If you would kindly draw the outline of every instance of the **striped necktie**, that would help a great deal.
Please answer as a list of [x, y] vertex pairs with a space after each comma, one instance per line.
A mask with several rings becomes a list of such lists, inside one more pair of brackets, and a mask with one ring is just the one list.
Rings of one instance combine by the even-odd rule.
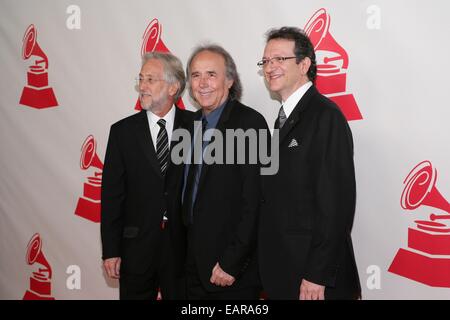
[[161, 169], [161, 173], [164, 178], [167, 168], [169, 155], [169, 151], [168, 136], [165, 125], [166, 125], [166, 121], [164, 119], [160, 119], [157, 123], [160, 127], [160, 129], [157, 136], [156, 150], [158, 161], [160, 165]]

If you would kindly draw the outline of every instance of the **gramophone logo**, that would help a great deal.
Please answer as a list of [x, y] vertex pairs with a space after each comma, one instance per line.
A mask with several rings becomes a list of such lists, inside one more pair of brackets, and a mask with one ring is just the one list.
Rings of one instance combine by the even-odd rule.
[[425, 160], [419, 163], [408, 175], [404, 181], [405, 186], [401, 196], [401, 207], [406, 210], [413, 210], [422, 205], [430, 207], [438, 211], [435, 213], [431, 213], [428, 220], [414, 220], [416, 226], [408, 228], [408, 248], [404, 249], [400, 247], [388, 271], [415, 281], [434, 287], [450, 287], [450, 204], [440, 193], [436, 187], [437, 175], [437, 171], [432, 166], [430, 161]]
[[48, 86], [48, 58], [37, 43], [37, 32], [35, 27], [32, 23], [27, 29], [23, 38], [22, 57], [24, 60], [28, 60], [33, 56], [37, 57], [37, 58], [32, 65], [28, 67], [27, 76], [27, 84], [23, 89], [19, 104], [39, 109], [59, 106], [52, 88]]
[[325, 9], [322, 8], [314, 13], [304, 28], [312, 43], [316, 54], [317, 68], [316, 86], [320, 92], [332, 100], [338, 105], [348, 121], [363, 119], [352, 93], [347, 93], [346, 88], [346, 78], [349, 61], [347, 53], [335, 40], [332, 36], [329, 30], [331, 20]]
[[44, 255], [42, 249], [42, 241], [39, 234], [35, 233], [32, 237], [27, 246], [26, 260], [27, 264], [37, 267], [30, 278], [29, 289], [25, 293], [22, 300], [55, 300], [51, 295], [51, 284], [52, 272], [51, 267]]
[[103, 164], [96, 153], [96, 142], [93, 136], [89, 134], [82, 146], [81, 151], [80, 166], [82, 170], [86, 170], [92, 167], [96, 168], [100, 171], [95, 171], [93, 176], [89, 176], [84, 184], [83, 196], [79, 198], [75, 212], [75, 214], [96, 223], [100, 222], [101, 212], [101, 188]]
[[[163, 52], [170, 53], [170, 50], [166, 47], [161, 38], [162, 30], [162, 26], [156, 18], [150, 22], [145, 31], [143, 36], [143, 40], [141, 48], [141, 56], [143, 56], [147, 53], [156, 51], [157, 52]], [[184, 103], [180, 97], [176, 104], [176, 105], [182, 109], [185, 109]], [[139, 99], [138, 99], [135, 106], [135, 110], [142, 110], [141, 104]]]

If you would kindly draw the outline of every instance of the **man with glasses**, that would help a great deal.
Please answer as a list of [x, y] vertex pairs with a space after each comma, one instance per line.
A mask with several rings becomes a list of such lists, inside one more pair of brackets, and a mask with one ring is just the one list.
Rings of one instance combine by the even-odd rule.
[[140, 73], [137, 80], [140, 102], [143, 110], [112, 125], [107, 146], [102, 181], [102, 191], [101, 234], [105, 273], [111, 278], [120, 280], [120, 299], [156, 299], [159, 287], [163, 299], [185, 299], [184, 271], [185, 251], [185, 234], [178, 207], [181, 187], [182, 167], [171, 162], [170, 151], [175, 144], [171, 139], [173, 130], [187, 127], [193, 113], [176, 107], [175, 103], [182, 94], [185, 87], [185, 76], [181, 61], [171, 54], [155, 52], [144, 55]]
[[264, 289], [269, 299], [354, 299], [360, 297], [360, 285], [350, 235], [354, 216], [356, 193], [352, 135], [347, 122], [340, 110], [333, 102], [319, 93], [314, 85], [317, 70], [314, 49], [309, 39], [302, 30], [292, 27], [269, 30], [263, 57], [258, 64], [263, 70], [268, 89], [278, 97], [282, 104], [274, 128], [279, 130], [279, 173], [262, 177], [262, 188], [263, 196], [259, 228], [258, 249], [260, 273]]

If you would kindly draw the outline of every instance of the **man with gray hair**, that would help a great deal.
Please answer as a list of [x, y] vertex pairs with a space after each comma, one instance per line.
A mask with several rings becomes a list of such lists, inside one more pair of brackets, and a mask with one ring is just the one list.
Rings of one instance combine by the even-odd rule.
[[156, 299], [159, 287], [163, 299], [185, 299], [184, 273], [185, 249], [185, 236], [184, 227], [179, 216], [178, 200], [183, 167], [174, 165], [171, 161], [170, 151], [176, 143], [171, 141], [173, 130], [186, 127], [191, 120], [192, 112], [180, 109], [174, 105], [185, 89], [185, 75], [180, 60], [171, 54], [166, 53], [152, 52], [143, 57], [142, 67], [137, 79], [137, 84], [142, 111], [119, 121], [111, 126], [104, 164], [102, 183], [102, 192], [101, 233], [104, 267], [109, 278], [120, 279], [120, 299]]
[[[205, 157], [195, 164], [195, 152], [190, 151], [194, 162], [189, 161], [185, 164], [182, 197], [183, 219], [188, 231], [188, 243], [186, 268], [187, 290], [188, 299], [257, 299], [259, 295], [259, 280], [256, 262], [256, 232], [260, 195], [259, 177], [260, 167], [259, 162], [251, 163], [248, 158], [241, 162], [225, 163], [220, 161], [208, 163]], [[209, 132], [216, 130], [218, 136], [223, 138], [221, 145], [224, 149], [235, 138], [226, 134], [230, 130], [268, 130], [265, 120], [261, 114], [239, 102], [242, 91], [241, 85], [234, 61], [228, 52], [218, 45], [204, 45], [196, 48], [188, 61], [187, 68], [190, 95], [201, 109], [195, 115], [195, 119], [203, 124], [194, 131], [194, 124], [190, 128], [193, 145], [200, 141], [199, 153], [205, 155], [215, 141], [207, 138]], [[245, 154], [234, 154], [233, 159], [247, 155], [251, 152], [248, 140], [245, 145]], [[228, 148], [216, 152], [230, 152]]]

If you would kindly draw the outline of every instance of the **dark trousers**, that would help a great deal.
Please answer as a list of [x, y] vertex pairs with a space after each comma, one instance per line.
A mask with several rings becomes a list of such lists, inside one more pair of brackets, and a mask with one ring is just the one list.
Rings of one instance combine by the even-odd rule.
[[159, 288], [163, 300], [182, 300], [186, 299], [186, 289], [184, 276], [175, 275], [173, 260], [171, 257], [171, 247], [168, 227], [163, 230], [160, 260], [159, 266], [151, 269], [142, 274], [132, 274], [121, 272], [120, 277], [120, 300], [156, 300]]
[[236, 287], [237, 279], [231, 287], [221, 287], [220, 291], [211, 292], [205, 289], [201, 282], [195, 260], [195, 248], [193, 248], [192, 234], [189, 229], [188, 234], [188, 246], [186, 266], [186, 284], [187, 298], [190, 300], [259, 300], [260, 288], [251, 286], [243, 288]]

